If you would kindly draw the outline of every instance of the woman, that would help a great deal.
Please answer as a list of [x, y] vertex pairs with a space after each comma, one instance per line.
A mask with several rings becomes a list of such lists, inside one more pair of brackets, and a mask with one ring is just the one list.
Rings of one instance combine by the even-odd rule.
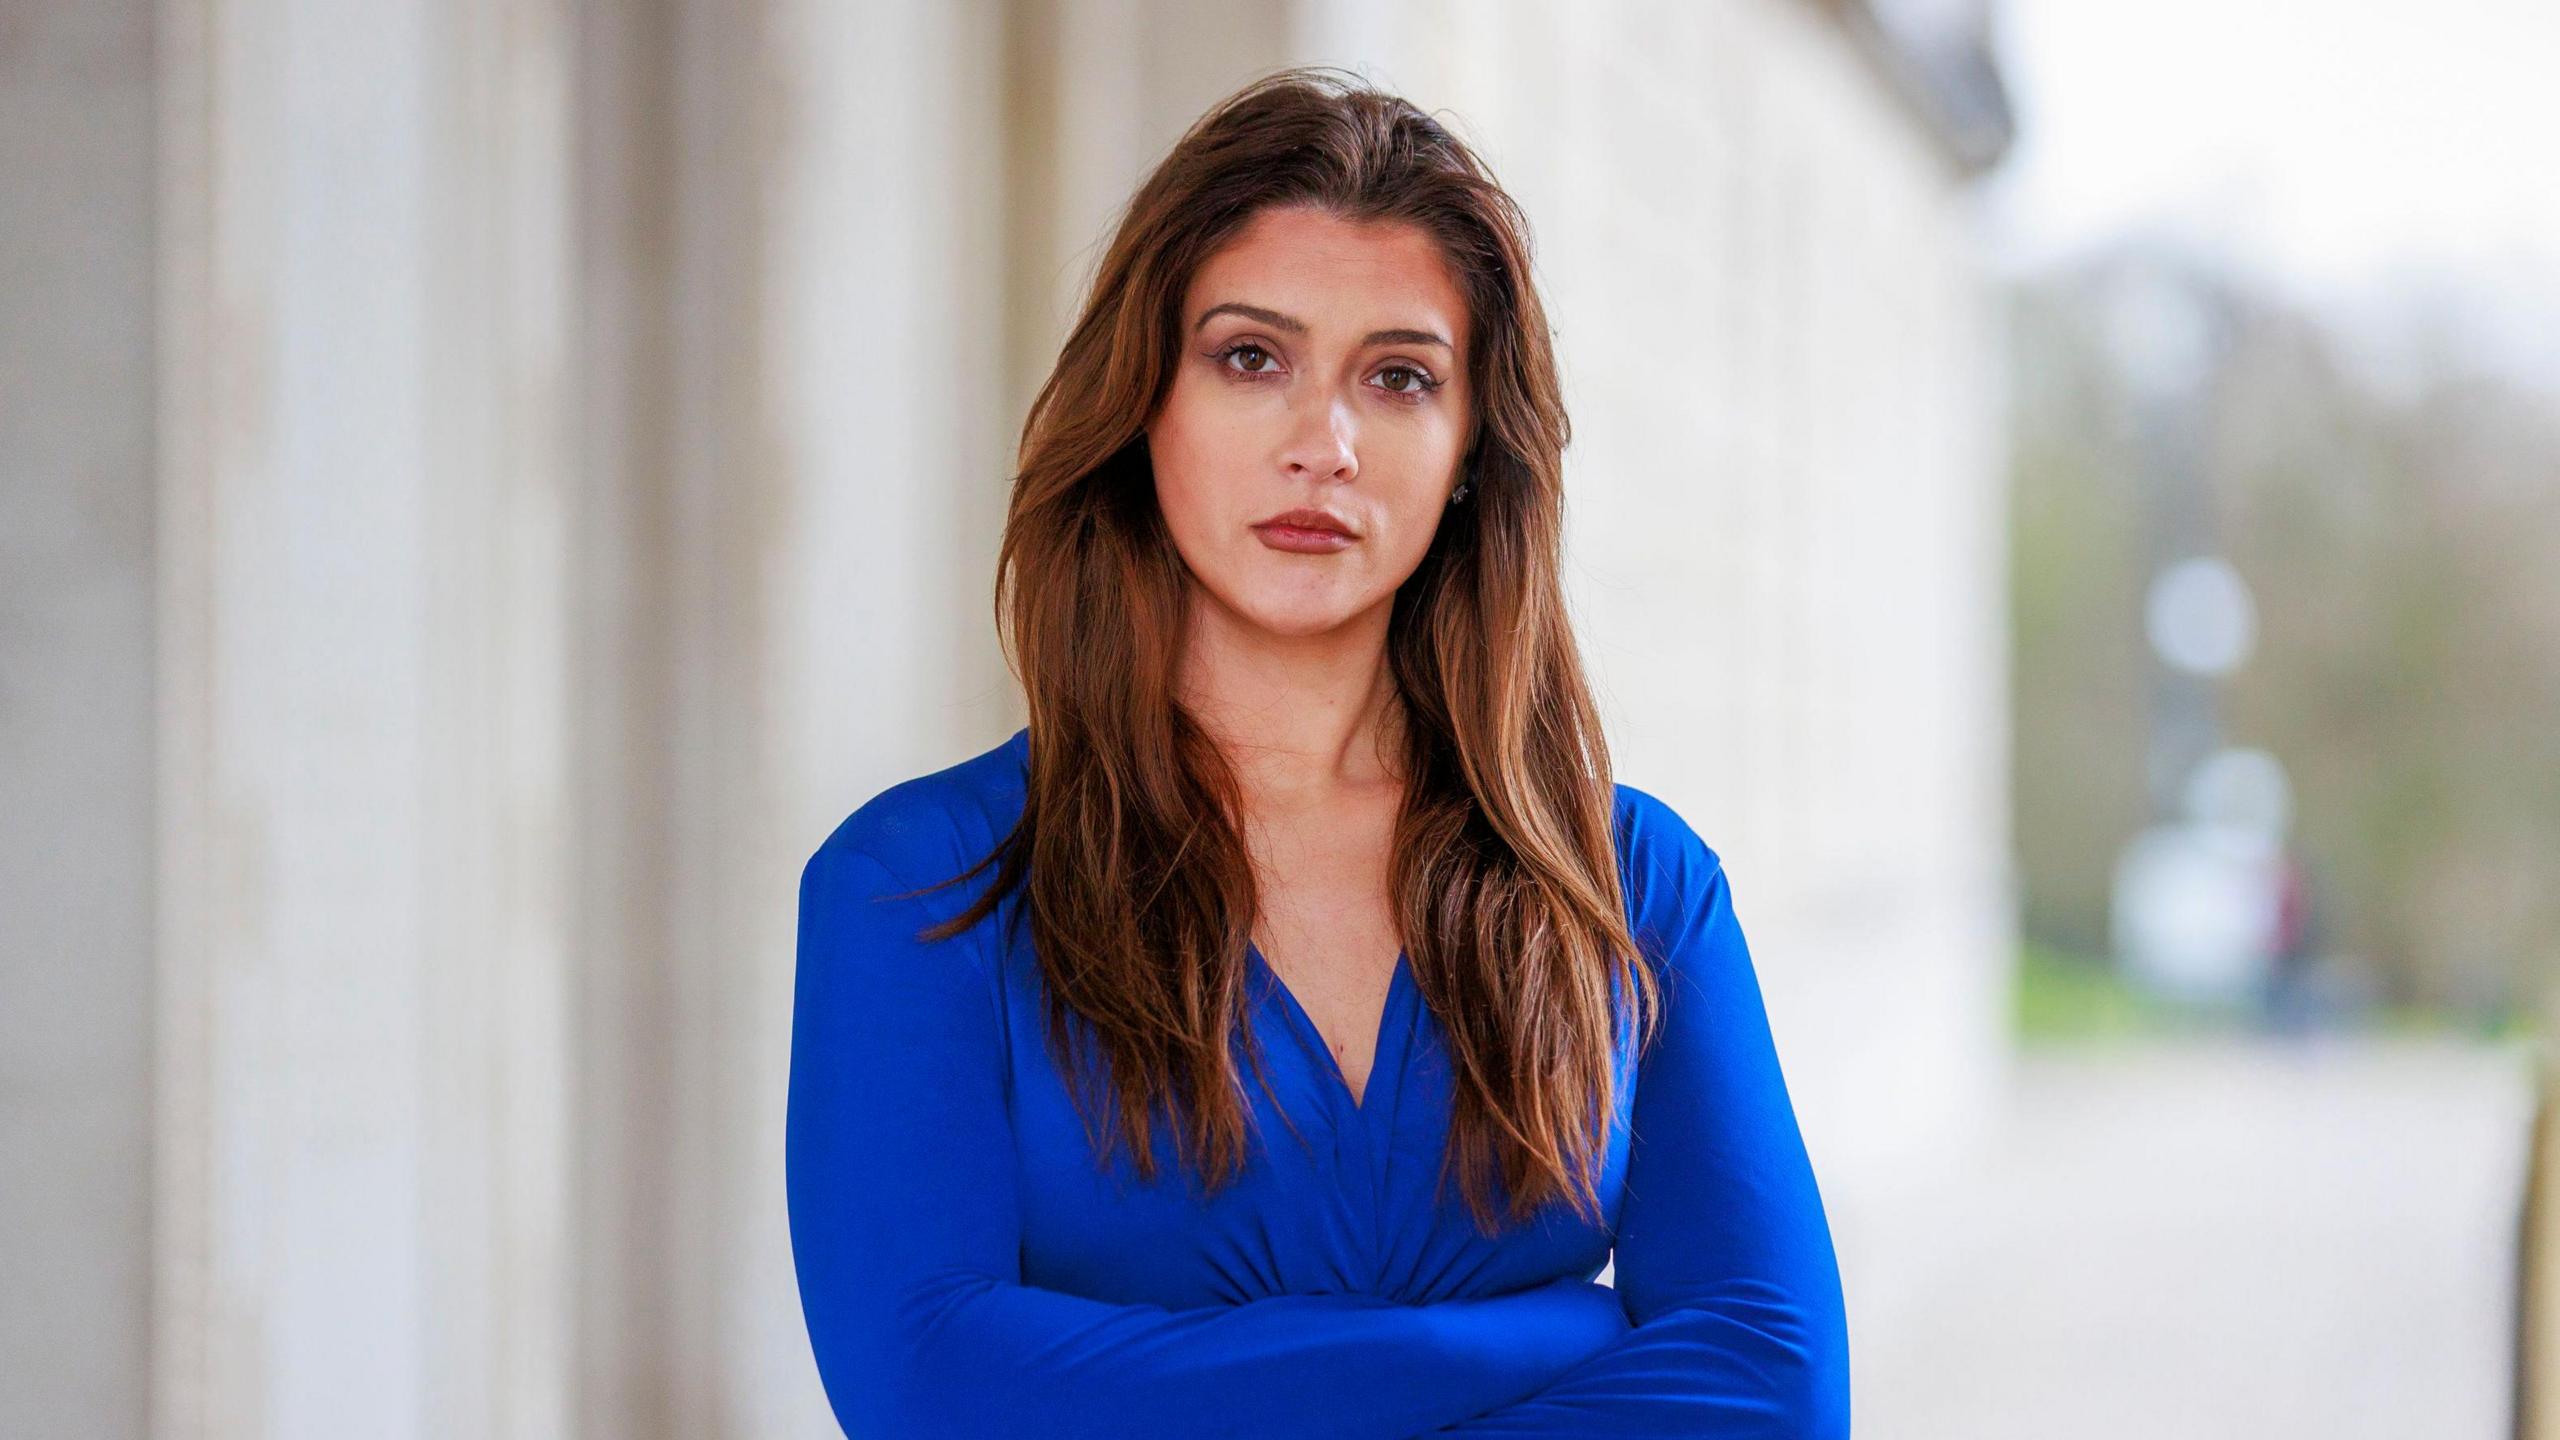
[[828, 1394], [847, 1432], [863, 1436], [1846, 1436], [1847, 1343], [1835, 1254], [1719, 857], [1660, 799], [1614, 780], [1560, 594], [1560, 460], [1568, 429], [1519, 213], [1466, 148], [1413, 106], [1326, 70], [1258, 81], [1201, 119], [1138, 191], [1026, 427], [998, 569], [999, 614], [1030, 722], [995, 749], [884, 790], [841, 823], [804, 870], [788, 1127], [789, 1212], [806, 1318]]

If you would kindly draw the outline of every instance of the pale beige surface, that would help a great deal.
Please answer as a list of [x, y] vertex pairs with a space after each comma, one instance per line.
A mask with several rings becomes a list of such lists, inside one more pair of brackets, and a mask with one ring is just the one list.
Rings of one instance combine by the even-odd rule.
[[2268, 1437], [2493, 1437], [2507, 1432], [2513, 1249], [2529, 1111], [2528, 1068], [2520, 1050], [2424, 1042], [2324, 1042], [2309, 1049], [2227, 1044], [2022, 1059], [2012, 1113], [1983, 1160], [1933, 1180], [1837, 1197], [1855, 1360], [1857, 1434], [1879, 1440], [1903, 1437], [2264, 1440]]

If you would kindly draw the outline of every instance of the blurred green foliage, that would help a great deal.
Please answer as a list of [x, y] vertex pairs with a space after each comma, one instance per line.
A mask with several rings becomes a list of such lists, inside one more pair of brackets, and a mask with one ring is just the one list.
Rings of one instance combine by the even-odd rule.
[[2230, 1017], [2158, 999], [2127, 983], [2104, 957], [2029, 942], [2021, 947], [2013, 992], [2013, 1030], [2023, 1043], [2038, 1044], [2106, 1042], [2232, 1031], [2239, 1027]]
[[[2011, 1016], [2013, 1034], [2025, 1046], [2073, 1047], [2253, 1033], [2263, 1027], [2254, 1013], [2178, 1004], [2131, 986], [2106, 958], [2030, 942], [2022, 946], [2015, 966]], [[2386, 1035], [2463, 1037], [2498, 1042], [2528, 1039], [2538, 1032], [2532, 1011], [2524, 1005], [2500, 1005], [2480, 1013], [2424, 1004], [2383, 1005], [2364, 1020], [2368, 1028]]]
[[[2293, 845], [2311, 874], [2316, 946], [2366, 979], [2389, 1015], [2504, 1015], [2545, 1005], [2560, 977], [2560, 400], [2468, 365], [2457, 336], [2412, 348], [2395, 380], [2359, 363], [2320, 321], [2198, 261], [2134, 245], [2018, 285], [2011, 305], [2012, 771], [2028, 965], [2021, 975], [2021, 1026], [2093, 1030], [2179, 1023], [2041, 957], [2106, 955], [2112, 867], [2127, 839], [2156, 816], [2145, 773], [2155, 661], [2143, 633], [2144, 590], [2172, 535], [2202, 532], [2248, 583], [2257, 606], [2257, 647], [2217, 700], [2224, 743], [2261, 747], [2280, 759], [2293, 783]], [[2131, 269], [2180, 289], [2211, 325], [2204, 363], [2170, 409], [2173, 433], [2143, 428], [2132, 374], [2110, 337], [2110, 283]]]

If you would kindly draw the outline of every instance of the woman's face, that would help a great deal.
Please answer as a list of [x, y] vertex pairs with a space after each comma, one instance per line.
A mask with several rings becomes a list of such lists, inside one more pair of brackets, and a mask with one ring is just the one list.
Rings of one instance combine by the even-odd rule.
[[[1146, 431], [1158, 504], [1192, 578], [1210, 600], [1250, 627], [1288, 636], [1320, 635], [1385, 604], [1418, 566], [1443, 516], [1473, 429], [1473, 401], [1466, 384], [1466, 305], [1434, 242], [1409, 223], [1350, 223], [1309, 207], [1267, 208], [1193, 276], [1182, 308], [1182, 351], [1173, 385]], [[1345, 536], [1293, 529], [1277, 518], [1299, 510], [1323, 512]]]

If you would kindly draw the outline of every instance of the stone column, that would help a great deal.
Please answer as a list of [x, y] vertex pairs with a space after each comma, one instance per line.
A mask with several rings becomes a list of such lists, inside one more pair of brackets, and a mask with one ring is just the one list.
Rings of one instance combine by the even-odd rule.
[[166, 1436], [548, 1436], [569, 1433], [567, 1197], [571, 1084], [567, 643], [579, 519], [572, 509], [568, 303], [570, 50], [562, 4], [483, 1], [170, 0], [160, 29], [160, 869], [155, 1431]]
[[0, 1435], [127, 1439], [144, 1433], [149, 1359], [153, 838], [152, 175], [151, 5], [145, 0], [10, 7], [0, 25], [0, 329]]

